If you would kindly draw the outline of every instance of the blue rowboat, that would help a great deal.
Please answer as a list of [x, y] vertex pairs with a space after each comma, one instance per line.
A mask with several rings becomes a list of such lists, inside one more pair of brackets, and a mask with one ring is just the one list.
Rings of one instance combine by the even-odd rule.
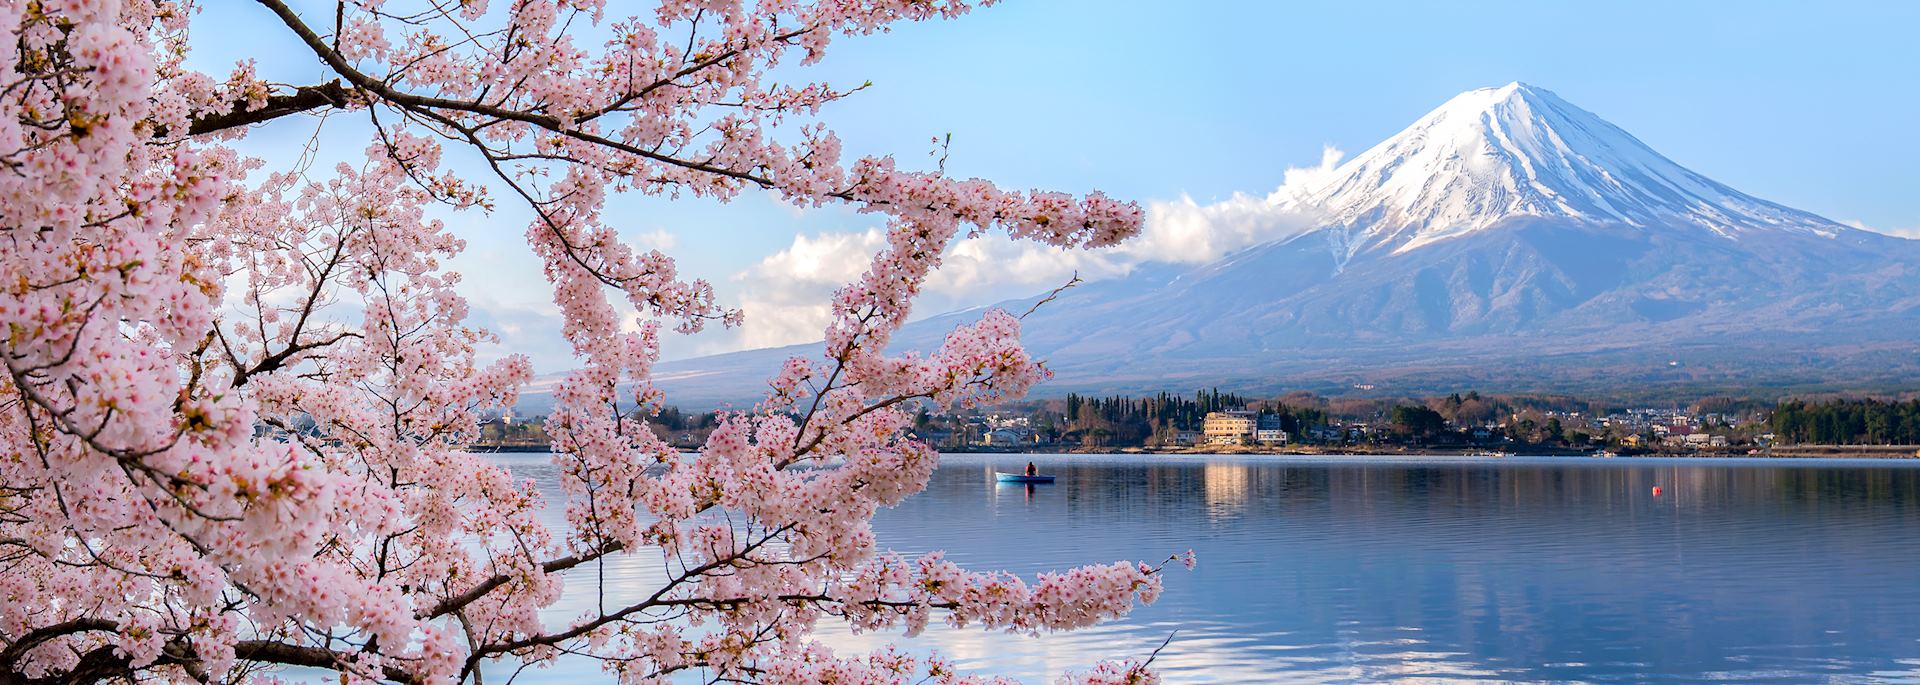
[[1003, 483], [1053, 483], [1056, 477], [1052, 475], [1028, 475], [1013, 473], [1006, 473], [996, 472], [997, 481]]

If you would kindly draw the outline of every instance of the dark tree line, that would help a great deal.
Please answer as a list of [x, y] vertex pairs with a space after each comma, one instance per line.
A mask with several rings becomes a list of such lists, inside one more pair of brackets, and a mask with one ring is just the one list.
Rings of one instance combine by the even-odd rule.
[[1920, 444], [1920, 400], [1893, 401], [1865, 400], [1834, 400], [1818, 403], [1790, 400], [1777, 405], [1769, 420], [1769, 427], [1781, 442], [1824, 444]]
[[1080, 434], [1087, 444], [1142, 444], [1153, 436], [1163, 436], [1173, 431], [1200, 431], [1207, 413], [1247, 408], [1278, 417], [1284, 430], [1294, 433], [1306, 428], [1327, 423], [1326, 413], [1320, 409], [1295, 407], [1272, 401], [1255, 401], [1235, 393], [1223, 393], [1216, 389], [1198, 391], [1190, 398], [1163, 392], [1149, 397], [1116, 396], [1101, 398], [1068, 394], [1064, 406], [1063, 427], [1066, 432]]
[[1419, 438], [1429, 438], [1449, 428], [1447, 420], [1439, 411], [1423, 406], [1400, 405], [1393, 408], [1388, 417], [1397, 432]]
[[1071, 425], [1084, 419], [1119, 423], [1137, 421], [1159, 422], [1181, 429], [1197, 429], [1207, 413], [1241, 408], [1247, 404], [1246, 399], [1234, 393], [1222, 393], [1217, 389], [1198, 391], [1191, 399], [1163, 392], [1155, 396], [1137, 398], [1120, 396], [1101, 398], [1088, 398], [1073, 393], [1066, 396], [1065, 419]]

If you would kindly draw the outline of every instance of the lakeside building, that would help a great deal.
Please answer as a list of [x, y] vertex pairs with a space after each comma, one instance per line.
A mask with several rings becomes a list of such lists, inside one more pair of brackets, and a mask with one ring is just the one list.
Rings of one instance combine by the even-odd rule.
[[1346, 438], [1347, 432], [1343, 427], [1326, 425], [1314, 426], [1307, 429], [1308, 437], [1315, 442], [1328, 443], [1342, 441]]
[[982, 444], [993, 446], [1009, 446], [1023, 444], [1035, 444], [1037, 440], [1034, 432], [1024, 426], [1010, 426], [997, 428], [987, 432], [983, 435]]
[[1285, 429], [1283, 417], [1275, 414], [1261, 413], [1256, 420], [1255, 441], [1263, 445], [1279, 445], [1287, 443], [1290, 437]]
[[962, 445], [962, 441], [956, 440], [956, 432], [949, 430], [916, 430], [911, 433], [927, 443], [939, 447], [949, 447]]
[[1257, 413], [1243, 410], [1226, 411], [1210, 412], [1204, 418], [1202, 431], [1208, 445], [1247, 445], [1252, 443], [1258, 430]]

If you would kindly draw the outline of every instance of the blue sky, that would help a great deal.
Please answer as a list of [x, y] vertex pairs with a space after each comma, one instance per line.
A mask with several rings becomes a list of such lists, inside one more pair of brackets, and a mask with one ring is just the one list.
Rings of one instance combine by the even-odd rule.
[[[1544, 88], [1619, 125], [1677, 162], [1749, 194], [1879, 230], [1920, 236], [1920, 48], [1911, 31], [1920, 24], [1920, 2], [1313, 3], [1029, 0], [981, 10], [960, 20], [907, 26], [885, 35], [840, 40], [809, 76], [846, 85], [872, 80], [875, 86], [823, 114], [855, 153], [893, 153], [909, 165], [927, 164], [931, 136], [954, 134], [948, 171], [1017, 187], [1102, 191], [1148, 204], [1190, 198], [1200, 203], [1273, 191], [1289, 168], [1315, 165], [1327, 145], [1355, 155], [1461, 91], [1519, 80]], [[857, 271], [873, 220], [841, 210], [794, 211], [751, 195], [726, 206], [623, 199], [614, 212], [627, 235], [678, 256], [685, 272], [713, 280], [723, 299], [760, 305], [749, 321], [783, 321], [784, 329], [673, 342], [672, 357], [803, 338], [815, 322], [800, 301], [832, 287], [824, 282], [797, 289], [771, 285], [810, 263], [832, 262], [826, 277]], [[471, 248], [461, 267], [489, 274], [472, 288], [479, 319], [503, 331], [512, 348], [533, 353], [542, 372], [565, 367], [550, 333], [537, 264], [518, 243], [527, 217], [508, 208], [489, 217], [457, 216]], [[255, 57], [271, 78], [305, 84], [321, 73], [310, 57], [291, 49], [266, 12], [250, 2], [218, 2], [197, 21], [199, 67], [218, 72], [240, 57]], [[1035, 267], [1009, 279], [994, 259], [1016, 255], [1004, 248], [981, 248], [976, 265], [959, 264], [922, 307], [924, 313], [1040, 290], [1065, 273]], [[246, 151], [277, 160], [312, 132], [311, 120], [264, 126], [244, 144]], [[328, 123], [338, 155], [358, 152], [353, 122]]]
[[918, 26], [876, 39], [841, 45], [826, 73], [875, 79], [876, 88], [840, 108], [848, 137], [870, 141], [875, 150], [923, 147], [928, 130], [956, 133], [953, 169], [1018, 184], [1104, 189], [1131, 197], [1164, 198], [1184, 192], [1201, 199], [1271, 189], [1286, 166], [1312, 163], [1325, 143], [1355, 153], [1390, 135], [1458, 92], [1518, 80], [1541, 86], [1618, 124], [1677, 161], [1741, 190], [1831, 216], [1881, 226], [1920, 227], [1920, 205], [1909, 193], [1920, 181], [1920, 48], [1911, 31], [1920, 24], [1920, 3], [1500, 2], [1444, 3], [1201, 3], [1212, 11], [1190, 12], [1191, 3], [1049, 1], [999, 6], [955, 22]]

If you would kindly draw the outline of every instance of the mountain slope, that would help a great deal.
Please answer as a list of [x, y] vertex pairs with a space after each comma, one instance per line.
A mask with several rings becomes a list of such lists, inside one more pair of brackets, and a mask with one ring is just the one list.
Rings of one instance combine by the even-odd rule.
[[[1621, 129], [1541, 89], [1517, 83], [1462, 93], [1296, 196], [1294, 209], [1323, 217], [1318, 230], [1249, 248], [1198, 268], [1144, 267], [1128, 277], [1076, 287], [1026, 320], [1025, 339], [1058, 373], [1048, 391], [1142, 391], [1216, 385], [1252, 390], [1287, 387], [1327, 390], [1359, 384], [1401, 391], [1478, 387], [1535, 390], [1614, 389], [1624, 386], [1852, 385], [1920, 381], [1920, 242], [1870, 233], [1741, 193], [1672, 162]], [[801, 348], [740, 353], [667, 365], [690, 380], [667, 385], [692, 401], [750, 401], [764, 375]], [[912, 323], [895, 341], [900, 348], [926, 349], [977, 312], [961, 312]], [[1033, 298], [1002, 306], [1023, 312]]]

